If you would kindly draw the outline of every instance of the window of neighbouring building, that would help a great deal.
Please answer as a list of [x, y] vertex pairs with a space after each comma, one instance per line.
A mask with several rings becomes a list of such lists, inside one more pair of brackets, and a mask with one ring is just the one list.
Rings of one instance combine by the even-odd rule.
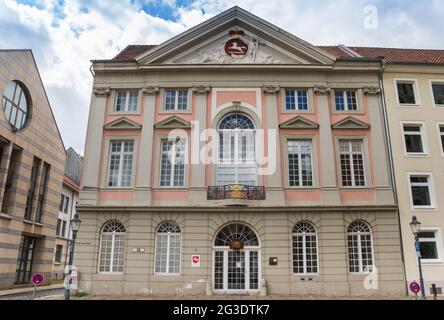
[[35, 221], [40, 223], [42, 220], [45, 202], [45, 199], [48, 186], [48, 182], [50, 173], [50, 167], [51, 167], [46, 161], [43, 165], [42, 173], [39, 190], [37, 206], [36, 213]]
[[318, 262], [317, 239], [317, 233], [314, 225], [309, 222], [300, 222], [294, 226], [292, 236], [293, 262], [293, 272], [297, 274], [314, 274], [318, 273]]
[[442, 107], [444, 107], [444, 83], [432, 83], [432, 87], [434, 102], [435, 106]]
[[184, 186], [185, 182], [185, 158], [186, 140], [182, 139], [173, 141], [167, 140], [166, 139], [161, 141], [161, 149], [160, 172], [160, 187], [180, 187]]
[[34, 157], [33, 161], [33, 165], [31, 171], [31, 175], [30, 179], [28, 192], [27, 197], [27, 201], [25, 211], [25, 219], [28, 220], [32, 220], [32, 211], [34, 203], [36, 187], [37, 183], [37, 179], [39, 172], [41, 164], [41, 160], [39, 158], [35, 157]]
[[125, 242], [126, 231], [123, 225], [116, 221], [108, 223], [103, 227], [101, 234], [100, 244], [99, 265], [99, 272], [108, 273], [122, 273], [124, 264]]
[[433, 208], [434, 206], [433, 188], [431, 178], [431, 176], [427, 174], [421, 175], [411, 174], [409, 177], [410, 181], [410, 185], [411, 197], [414, 208]]
[[64, 201], [65, 197], [64, 194], [61, 194], [61, 197], [59, 205], [59, 211], [62, 212], [63, 212], [64, 205]]
[[441, 150], [443, 154], [444, 152], [444, 125], [440, 125], [439, 128], [440, 141], [441, 145]]
[[173, 111], [171, 110], [182, 111], [187, 110], [188, 106], [188, 90], [186, 89], [177, 89], [173, 90], [168, 88], [165, 92], [164, 106], [164, 110], [166, 110]]
[[61, 234], [62, 219], [58, 219], [57, 221], [56, 234], [58, 236], [62, 235]]
[[178, 225], [172, 221], [167, 221], [160, 224], [156, 231], [155, 254], [155, 273], [160, 274], [180, 274], [181, 247], [181, 231]]
[[373, 271], [372, 232], [370, 226], [366, 222], [362, 221], [355, 221], [348, 226], [347, 232], [348, 252], [349, 272], [354, 273], [372, 272]]
[[288, 163], [289, 177], [289, 185], [293, 187], [300, 187], [313, 186], [313, 164], [312, 155], [313, 149], [311, 140], [288, 140], [287, 143]]
[[423, 230], [418, 233], [418, 239], [420, 246], [420, 253], [422, 259], [430, 261], [437, 260], [441, 259], [440, 246], [440, 241], [443, 241], [439, 238], [439, 234], [437, 230]]
[[134, 140], [115, 140], [110, 142], [110, 149], [108, 169], [108, 179], [107, 186], [112, 187], [128, 187], [131, 185], [132, 175], [134, 144]]
[[56, 245], [55, 258], [55, 263], [61, 263], [62, 259], [63, 245]]
[[68, 213], [69, 206], [70, 202], [70, 197], [66, 196], [65, 197], [65, 202], [63, 211], [64, 213]]
[[118, 91], [116, 96], [116, 100], [115, 111], [118, 112], [135, 112], [137, 111], [138, 99], [138, 91], [136, 90], [130, 90], [128, 91]]
[[22, 82], [16, 81], [9, 81], [6, 85], [3, 95], [3, 109], [6, 119], [10, 124], [14, 130], [19, 130], [25, 127], [30, 118], [31, 106], [31, 100], [28, 89], [26, 87]]
[[294, 90], [290, 89], [286, 89], [285, 92], [285, 107], [287, 111], [299, 110], [304, 111], [308, 110], [309, 106], [308, 105], [308, 95], [307, 90], [303, 89]]
[[335, 101], [336, 111], [357, 111], [358, 109], [357, 98], [357, 94], [356, 90], [335, 90]]
[[406, 152], [410, 154], [422, 154], [426, 153], [425, 146], [425, 139], [424, 126], [421, 124], [404, 124], [403, 127]]
[[415, 83], [414, 81], [398, 81], [396, 82], [398, 99], [400, 105], [416, 105], [418, 101], [417, 100], [416, 94]]
[[340, 140], [339, 142], [342, 185], [352, 187], [361, 186], [365, 186], [366, 183], [365, 178], [365, 167], [364, 160], [363, 145], [362, 140]]

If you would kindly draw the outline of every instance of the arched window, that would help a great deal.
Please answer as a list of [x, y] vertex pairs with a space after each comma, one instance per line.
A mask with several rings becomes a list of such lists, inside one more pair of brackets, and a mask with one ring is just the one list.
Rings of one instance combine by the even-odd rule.
[[23, 128], [26, 124], [30, 117], [30, 106], [31, 104], [29, 92], [24, 84], [18, 81], [11, 81], [6, 84], [5, 90], [3, 94], [3, 100], [2, 104], [6, 120], [9, 122], [13, 129], [17, 131]]
[[103, 228], [101, 233], [100, 246], [99, 272], [115, 272], [119, 273], [123, 272], [124, 259], [125, 249], [125, 229], [123, 225], [117, 221], [113, 221], [106, 224]]
[[181, 245], [181, 231], [178, 225], [172, 221], [167, 221], [160, 224], [157, 229], [156, 234], [155, 266], [155, 273], [162, 274], [176, 274], [180, 273]]
[[293, 272], [297, 274], [314, 274], [318, 273], [318, 259], [317, 238], [317, 234], [314, 225], [309, 222], [298, 222], [294, 227], [292, 235], [293, 259]]
[[243, 246], [259, 246], [259, 241], [255, 232], [251, 228], [244, 224], [238, 223], [234, 223], [226, 226], [220, 230], [216, 236], [214, 246], [230, 246], [231, 241], [236, 240], [240, 240], [243, 242]]
[[347, 232], [348, 245], [348, 249], [349, 271], [353, 273], [371, 272], [373, 265], [372, 240], [372, 234], [370, 226], [366, 222], [362, 221], [355, 221], [349, 225]]
[[250, 185], [256, 185], [256, 179], [255, 142], [255, 128], [252, 120], [244, 114], [240, 113], [235, 113], [225, 116], [218, 125], [219, 141], [219, 162], [217, 170], [217, 185], [241, 184]]

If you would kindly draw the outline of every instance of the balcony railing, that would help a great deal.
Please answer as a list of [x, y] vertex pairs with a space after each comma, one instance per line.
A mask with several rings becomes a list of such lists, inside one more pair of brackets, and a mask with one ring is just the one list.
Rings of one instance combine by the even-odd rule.
[[209, 186], [207, 192], [207, 199], [210, 200], [234, 199], [255, 200], [265, 200], [265, 186], [251, 186], [247, 185], [233, 184], [235, 185], [213, 186]]

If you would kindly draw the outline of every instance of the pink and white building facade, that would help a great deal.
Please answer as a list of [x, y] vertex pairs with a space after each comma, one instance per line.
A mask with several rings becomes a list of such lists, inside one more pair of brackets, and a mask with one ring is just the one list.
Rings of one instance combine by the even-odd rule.
[[89, 119], [81, 192], [77, 210], [82, 220], [75, 256], [75, 264], [80, 274], [80, 289], [94, 294], [114, 294], [163, 295], [184, 294], [339, 295], [405, 295], [405, 285], [398, 217], [392, 186], [380, 85], [382, 62], [379, 58], [338, 58], [236, 7], [235, 7], [157, 46], [129, 46], [111, 60], [93, 60], [94, 80]]

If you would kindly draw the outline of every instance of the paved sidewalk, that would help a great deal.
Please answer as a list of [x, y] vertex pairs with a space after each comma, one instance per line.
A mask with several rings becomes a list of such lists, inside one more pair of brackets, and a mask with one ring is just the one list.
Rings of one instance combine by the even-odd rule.
[[[32, 286], [33, 287], [13, 288], [15, 289], [0, 290], [0, 297], [5, 297], [11, 295], [16, 295], [28, 293], [32, 293], [34, 291], [34, 287]], [[62, 283], [63, 284], [58, 284], [46, 286], [43, 286], [37, 287], [36, 291], [38, 292], [40, 291], [44, 291], [60, 289], [64, 288], [64, 284]]]

